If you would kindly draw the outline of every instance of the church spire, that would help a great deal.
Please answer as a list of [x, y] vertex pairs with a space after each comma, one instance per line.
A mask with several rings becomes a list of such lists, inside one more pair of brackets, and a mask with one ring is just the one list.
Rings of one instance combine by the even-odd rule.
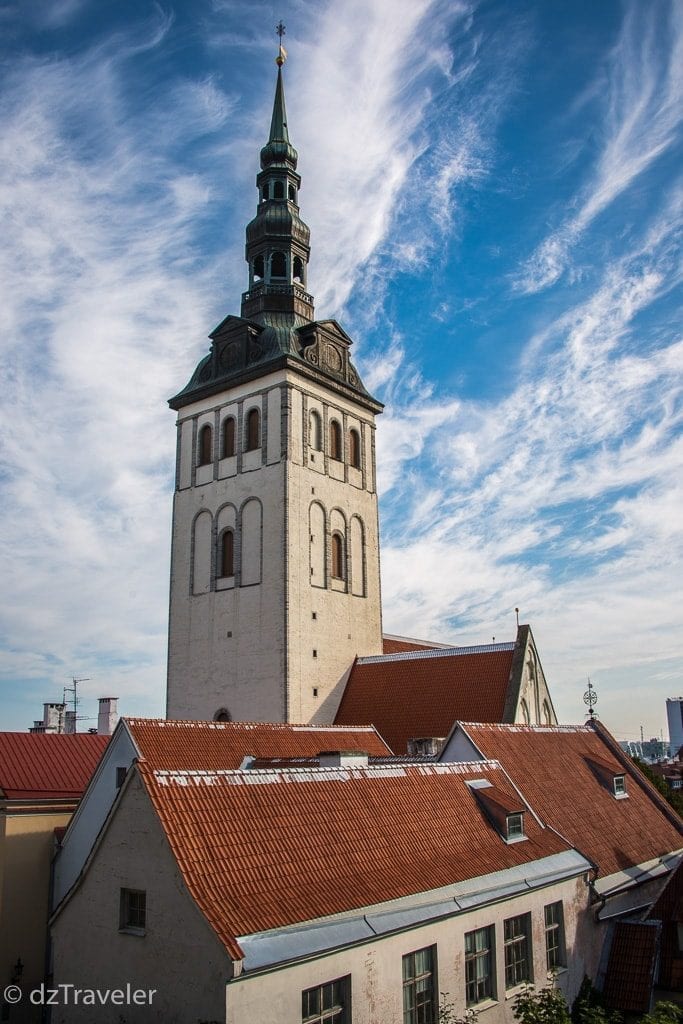
[[249, 267], [249, 290], [242, 296], [242, 316], [281, 332], [296, 329], [314, 319], [313, 299], [306, 291], [307, 270], [310, 253], [310, 230], [299, 216], [298, 195], [301, 179], [296, 170], [299, 155], [289, 140], [282, 67], [287, 56], [281, 41], [286, 27], [280, 22], [277, 28], [280, 44], [276, 61], [278, 68], [269, 139], [260, 152], [261, 170], [256, 179], [259, 195], [256, 217], [247, 225], [245, 254]]

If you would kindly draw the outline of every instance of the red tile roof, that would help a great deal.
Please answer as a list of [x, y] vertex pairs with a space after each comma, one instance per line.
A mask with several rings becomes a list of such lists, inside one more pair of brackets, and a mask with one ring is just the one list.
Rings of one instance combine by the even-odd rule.
[[86, 733], [66, 734], [0, 732], [0, 794], [9, 799], [53, 799], [76, 800], [82, 795], [109, 740], [108, 736], [95, 735]]
[[607, 1006], [612, 1009], [635, 1012], [648, 1012], [651, 1007], [659, 932], [658, 924], [650, 923], [641, 923], [625, 921], [615, 923], [603, 993]]
[[444, 648], [449, 645], [403, 637], [390, 635], [383, 635], [383, 653], [386, 655], [420, 650]]
[[351, 671], [335, 720], [337, 725], [371, 723], [397, 754], [406, 753], [409, 738], [446, 737], [456, 720], [500, 722], [503, 718], [514, 649], [514, 643], [465, 648], [448, 648], [358, 659]]
[[141, 762], [138, 768], [191, 894], [232, 956], [241, 956], [237, 937], [373, 905], [437, 888], [565, 851], [569, 846], [551, 829], [541, 827], [531, 814], [527, 815], [527, 841], [507, 845], [482, 812], [466, 781], [485, 778], [502, 791], [513, 791], [506, 774], [496, 764], [402, 765], [360, 768], [299, 769], [286, 771], [160, 772]]
[[[462, 728], [485, 758], [497, 758], [537, 813], [597, 865], [602, 877], [683, 848], [683, 824], [601, 725], [541, 727], [537, 726], [473, 724], [464, 722]], [[603, 777], [606, 769], [626, 776], [627, 798], [617, 799]]]
[[373, 727], [366, 725], [354, 728], [266, 723], [182, 721], [124, 718], [143, 759], [153, 768], [172, 770], [214, 770], [239, 768], [246, 756], [261, 757], [313, 757], [324, 750], [351, 750], [380, 756], [392, 753]]

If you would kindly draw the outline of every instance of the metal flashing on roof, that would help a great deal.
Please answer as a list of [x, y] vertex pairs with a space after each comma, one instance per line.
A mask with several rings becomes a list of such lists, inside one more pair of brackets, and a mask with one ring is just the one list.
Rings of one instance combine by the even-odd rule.
[[421, 660], [429, 658], [448, 657], [477, 654], [506, 652], [513, 651], [515, 647], [515, 642], [503, 643], [465, 647], [456, 647], [440, 648], [403, 652], [394, 654], [359, 657], [356, 662], [360, 665], [382, 663], [400, 662], [414, 660]]
[[243, 976], [371, 940], [375, 937], [413, 928], [429, 921], [452, 916], [583, 874], [591, 868], [590, 863], [574, 849], [430, 892], [413, 895], [360, 911], [356, 910], [329, 918], [237, 937], [244, 955]]

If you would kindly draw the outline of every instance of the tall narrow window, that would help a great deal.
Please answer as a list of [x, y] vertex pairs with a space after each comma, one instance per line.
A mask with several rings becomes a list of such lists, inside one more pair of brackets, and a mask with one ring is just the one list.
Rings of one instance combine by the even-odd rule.
[[206, 424], [201, 428], [199, 442], [199, 465], [209, 465], [213, 460], [212, 430], [210, 425]]
[[286, 258], [284, 252], [276, 252], [272, 254], [271, 261], [271, 278], [286, 278]]
[[304, 283], [303, 261], [299, 256], [295, 256], [293, 262], [293, 278], [294, 282], [303, 285]]
[[225, 458], [235, 456], [235, 421], [234, 417], [230, 416], [223, 421], [223, 432], [222, 457]]
[[311, 988], [302, 992], [302, 1024], [350, 1024], [351, 1020], [350, 1005], [350, 993], [351, 979], [350, 975], [343, 978]]
[[270, 195], [269, 188], [269, 184], [267, 181], [263, 186], [262, 192], [263, 198], [264, 200], [268, 200]]
[[255, 283], [263, 280], [264, 276], [264, 258], [262, 254], [255, 256], [253, 267], [253, 275]]
[[284, 183], [281, 181], [275, 181], [273, 184], [273, 199], [284, 199]]
[[504, 921], [504, 938], [505, 984], [507, 990], [520, 984], [533, 981], [532, 971], [530, 929], [530, 914], [525, 914]]
[[296, 189], [294, 185], [290, 184], [288, 187], [288, 197], [291, 202], [296, 202]]
[[334, 419], [330, 421], [330, 457], [334, 460], [341, 461], [343, 456], [342, 447], [342, 434], [341, 427], [338, 421]]
[[246, 450], [251, 451], [260, 448], [260, 415], [258, 409], [252, 408], [249, 412], [247, 418], [246, 445]]
[[226, 528], [221, 535], [220, 552], [220, 571], [219, 575], [222, 577], [230, 577], [234, 576], [234, 534], [232, 530]]
[[564, 929], [562, 900], [544, 907], [545, 930], [546, 960], [548, 972], [566, 965], [564, 949]]
[[349, 460], [352, 467], [359, 469], [361, 465], [360, 435], [356, 429], [351, 429], [349, 433]]
[[436, 1017], [435, 990], [434, 978], [436, 955], [433, 946], [403, 956], [402, 965], [403, 991], [403, 1024], [434, 1024]]
[[338, 579], [344, 579], [344, 544], [342, 536], [338, 533], [333, 533], [331, 540], [331, 560], [332, 558], [331, 573], [332, 577]]
[[141, 890], [135, 890], [120, 888], [120, 909], [119, 930], [143, 936], [146, 926], [146, 892]]
[[465, 937], [465, 967], [466, 999], [467, 1007], [472, 1006], [488, 999], [495, 998], [494, 975], [494, 932], [493, 925], [467, 933]]
[[322, 423], [320, 415], [317, 411], [313, 410], [310, 414], [309, 425], [309, 439], [310, 447], [316, 451], [320, 451], [322, 447]]

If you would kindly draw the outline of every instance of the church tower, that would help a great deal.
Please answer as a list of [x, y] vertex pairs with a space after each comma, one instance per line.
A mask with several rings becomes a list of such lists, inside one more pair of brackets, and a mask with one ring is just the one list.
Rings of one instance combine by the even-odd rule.
[[285, 55], [281, 47], [269, 140], [260, 153], [257, 215], [246, 228], [246, 259], [249, 267], [248, 290], [242, 295], [241, 316], [227, 316], [210, 335], [212, 349], [197, 367], [188, 385], [168, 403], [177, 413], [177, 459], [172, 540], [167, 705], [168, 718], [332, 723], [346, 676], [355, 656], [382, 653], [374, 419], [383, 407], [366, 391], [350, 359], [351, 340], [335, 320], [315, 320], [313, 297], [306, 291], [310, 232], [299, 214], [298, 154], [289, 141], [282, 70]]

